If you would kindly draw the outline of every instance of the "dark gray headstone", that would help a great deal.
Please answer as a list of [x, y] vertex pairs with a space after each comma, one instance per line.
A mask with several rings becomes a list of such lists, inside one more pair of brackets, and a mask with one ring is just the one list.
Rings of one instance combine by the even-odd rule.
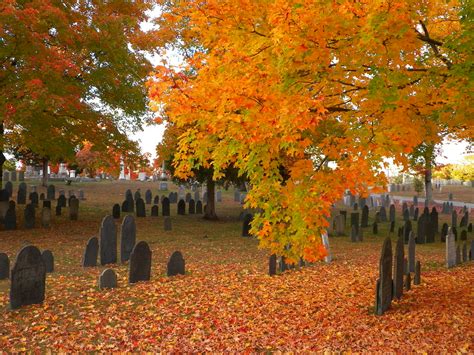
[[457, 247], [456, 245], [456, 254], [455, 259], [456, 265], [458, 265], [462, 263], [461, 256], [461, 252], [459, 244]]
[[42, 257], [45, 268], [46, 273], [50, 273], [54, 272], [54, 258], [53, 253], [49, 250], [44, 250], [42, 253]]
[[27, 187], [26, 183], [23, 182], [19, 184], [17, 195], [17, 204], [26, 204], [27, 191]]
[[0, 280], [8, 279], [10, 275], [10, 262], [7, 254], [3, 253], [0, 253]]
[[417, 208], [419, 207], [415, 208], [413, 219], [415, 221], [419, 220], [418, 219], [419, 213], [419, 208]]
[[468, 260], [467, 243], [465, 242], [463, 243], [462, 252], [462, 262], [467, 262]]
[[467, 232], [465, 229], [461, 231], [460, 236], [460, 240], [462, 241], [466, 241], [467, 239]]
[[390, 223], [390, 229], [389, 231], [390, 233], [394, 233], [395, 227], [395, 222], [393, 221], [391, 222]]
[[412, 231], [409, 236], [408, 249], [408, 266], [409, 272], [414, 272], [415, 270], [415, 254], [416, 248], [415, 239]]
[[351, 215], [350, 221], [350, 225], [351, 227], [354, 226], [356, 227], [356, 231], [358, 235], [359, 225], [359, 213], [357, 212], [352, 212]]
[[15, 230], [17, 227], [16, 206], [14, 201], [10, 201], [5, 216], [4, 220], [4, 224], [5, 230]]
[[150, 189], [148, 189], [147, 191], [146, 189], [145, 196], [145, 203], [147, 204], [151, 204], [152, 200], [152, 193]]
[[195, 214], [196, 210], [195, 207], [195, 203], [194, 199], [190, 199], [189, 201], [188, 210], [189, 214]]
[[437, 207], [433, 207], [430, 215], [430, 219], [434, 233], [438, 233], [439, 229], [439, 225], [438, 212], [436, 208]]
[[117, 236], [116, 227], [112, 216], [108, 215], [102, 221], [100, 232], [100, 261], [101, 265], [104, 265], [117, 262]]
[[35, 227], [35, 207], [34, 205], [30, 203], [31, 204], [26, 205], [24, 212], [24, 225], [26, 229], [31, 229]]
[[391, 242], [390, 238], [386, 238], [383, 244], [379, 266], [379, 278], [377, 286], [376, 309], [376, 314], [381, 315], [390, 308], [392, 297], [392, 289], [393, 285], [392, 278], [392, 253]]
[[442, 225], [441, 232], [441, 242], [443, 242], [443, 244], [446, 240], [446, 236], [448, 233], [448, 229], [449, 227], [447, 223], [445, 223]]
[[452, 213], [452, 221], [451, 225], [454, 227], [457, 226], [457, 214], [456, 210], [453, 210]]
[[414, 214], [415, 208], [413, 204], [411, 206], [410, 204], [409, 211], [409, 215], [412, 219], [414, 216]]
[[79, 206], [79, 200], [76, 198], [71, 198], [69, 202], [69, 218], [74, 221], [78, 220]]
[[62, 208], [66, 207], [66, 197], [64, 195], [60, 195], [58, 198], [57, 203], [57, 205], [61, 207]]
[[99, 242], [97, 238], [98, 237], [91, 237], [88, 241], [86, 247], [83, 258], [83, 267], [95, 267], [97, 266], [97, 262], [99, 247]]
[[4, 189], [7, 191], [9, 198], [11, 198], [13, 194], [13, 184], [9, 181], [5, 183], [5, 185]]
[[272, 276], [276, 274], [277, 270], [277, 258], [275, 254], [272, 254], [269, 258], [269, 275]]
[[153, 204], [158, 205], [159, 203], [159, 199], [160, 201], [159, 196], [160, 195], [156, 195], [153, 200]]
[[45, 194], [44, 193], [40, 193], [39, 198], [40, 201], [44, 201], [45, 199]]
[[378, 224], [379, 223], [375, 222], [373, 224], [373, 234], [376, 235], [378, 234]]
[[405, 290], [408, 291], [411, 289], [411, 274], [409, 273], [408, 272], [405, 276], [405, 283], [404, 281]]
[[57, 205], [55, 209], [55, 212], [56, 216], [61, 216], [61, 206]]
[[116, 288], [117, 286], [117, 277], [116, 272], [112, 269], [108, 268], [110, 269], [105, 269], [101, 274], [99, 278], [99, 287], [102, 291], [102, 289], [111, 288]]
[[162, 199], [162, 215], [165, 216], [170, 216], [170, 202], [169, 198], [166, 197]]
[[244, 217], [243, 223], [242, 226], [242, 237], [250, 237], [251, 222], [253, 221], [253, 215], [249, 213], [247, 213]]
[[403, 278], [404, 272], [403, 268], [404, 262], [404, 242], [400, 237], [397, 241], [396, 246], [394, 260], [394, 268], [393, 281], [394, 287], [393, 296], [399, 299], [403, 296]]
[[119, 204], [114, 204], [113, 207], [112, 211], [112, 215], [114, 219], [119, 219], [120, 217], [120, 215], [121, 209]]
[[56, 199], [55, 192], [56, 192], [55, 187], [54, 185], [49, 185], [47, 189], [47, 199], [50, 200], [54, 200]]
[[123, 263], [129, 260], [130, 256], [136, 241], [136, 225], [134, 217], [131, 215], [126, 215], [122, 221], [121, 232], [121, 262]]
[[419, 244], [424, 244], [426, 241], [426, 229], [427, 225], [426, 220], [428, 218], [426, 215], [422, 214], [418, 220], [417, 223], [417, 233], [416, 242]]
[[141, 193], [140, 189], [137, 189], [137, 190], [134, 195], [134, 200], [136, 200], [140, 198], [141, 198]]
[[151, 216], [154, 217], [158, 217], [159, 215], [159, 209], [158, 205], [153, 205], [151, 209]]
[[203, 208], [202, 201], [198, 200], [196, 204], [196, 214], [202, 214], [203, 212]]
[[472, 233], [473, 231], [473, 227], [472, 223], [469, 223], [468, 228], [467, 229], [469, 233]]
[[170, 231], [172, 230], [172, 226], [171, 219], [169, 216], [165, 216], [164, 221], [164, 230], [166, 231]]
[[404, 221], [403, 234], [404, 232], [403, 239], [404, 243], [407, 244], [408, 244], [409, 237], [410, 233], [412, 230], [412, 225], [410, 220], [409, 219]]
[[184, 275], [185, 275], [185, 261], [181, 252], [177, 251], [175, 251], [171, 256], [168, 262], [167, 267], [167, 276], [174, 276], [179, 274]]
[[41, 253], [37, 247], [29, 245], [22, 248], [17, 257], [13, 268], [11, 272], [10, 303], [11, 309], [15, 309], [24, 305], [39, 304], [43, 302], [45, 297], [45, 290], [46, 272]]
[[185, 201], [182, 199], [180, 199], [177, 206], [177, 214], [180, 215], [185, 215], [186, 205]]
[[137, 198], [136, 201], [136, 216], [140, 218], [146, 217], [146, 212], [144, 200], [141, 198]]
[[149, 281], [151, 273], [151, 263], [152, 253], [148, 245], [145, 241], [141, 241], [135, 245], [130, 256], [129, 281], [129, 283], [135, 283], [141, 281]]
[[39, 204], [39, 197], [37, 192], [31, 192], [29, 196], [29, 199], [32, 205], [33, 204], [36, 208]]
[[389, 210], [389, 221], [391, 222], [395, 222], [395, 212], [396, 214], [395, 205], [393, 204], [391, 204]]
[[361, 222], [361, 227], [368, 227], [368, 221], [369, 213], [369, 209], [367, 205], [364, 205], [362, 209]]
[[51, 201], [49, 200], [44, 200], [43, 203], [43, 208], [47, 208], [51, 209], [52, 207]]

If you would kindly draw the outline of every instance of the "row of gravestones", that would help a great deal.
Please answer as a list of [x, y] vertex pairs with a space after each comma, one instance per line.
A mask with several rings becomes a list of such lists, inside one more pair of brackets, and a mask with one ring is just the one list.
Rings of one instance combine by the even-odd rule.
[[[135, 200], [135, 208], [130, 208], [133, 202], [125, 200], [122, 206], [115, 204], [112, 209], [112, 214], [115, 219], [119, 219], [121, 211], [127, 213], [131, 213], [135, 212], [137, 217], [146, 217], [146, 210], [144, 201], [140, 198]], [[191, 199], [188, 204], [188, 214], [203, 214], [203, 206], [200, 200], [196, 203], [194, 199]], [[162, 216], [170, 216], [170, 200], [166, 197], [164, 197], [161, 202], [162, 206]], [[179, 200], [177, 207], [177, 215], [186, 215], [186, 202], [183, 200]], [[159, 214], [159, 206], [156, 204], [154, 204], [151, 209], [150, 214], [153, 217], [157, 217]], [[204, 206], [205, 211], [206, 206]]]
[[[31, 186], [31, 191], [29, 195], [27, 194], [28, 189], [26, 183], [19, 183], [17, 194], [17, 204], [26, 204], [26, 199], [27, 195], [29, 196], [29, 200], [33, 201], [44, 200], [56, 200], [56, 190], [55, 186], [51, 184], [47, 188], [46, 194], [42, 193], [38, 194], [36, 190], [36, 186]], [[10, 182], [6, 182], [3, 190], [0, 196], [0, 201], [7, 199], [13, 198], [13, 184]], [[83, 189], [78, 190], [77, 198], [80, 200], [85, 200], [85, 194]], [[76, 195], [74, 190], [68, 190], [68, 197], [77, 196]], [[61, 196], [65, 196], [65, 191], [60, 189], [59, 194]]]
[[460, 245], [456, 244], [456, 240], [455, 235], [452, 228], [449, 228], [446, 238], [446, 264], [447, 268], [453, 267], [469, 260], [474, 260], [474, 240], [471, 240], [470, 246], [470, 250], [468, 251], [467, 241], [464, 239], [462, 246], [462, 250]]
[[4, 182], [13, 181], [17, 181], [17, 176], [19, 181], [21, 182], [25, 180], [25, 174], [23, 171], [19, 171], [17, 174], [17, 171], [4, 171], [3, 174], [3, 180]]
[[50, 273], [54, 271], [54, 256], [50, 250], [45, 250], [41, 253], [37, 247], [29, 245], [21, 249], [16, 258], [13, 268], [10, 271], [10, 262], [8, 256], [4, 253], [0, 253], [0, 279], [5, 279], [10, 278], [10, 308], [15, 309], [25, 305], [43, 303], [45, 296], [45, 291], [46, 273]]
[[418, 286], [421, 282], [421, 263], [418, 261], [415, 262], [415, 241], [411, 233], [408, 245], [408, 258], [405, 258], [404, 243], [402, 239], [398, 237], [394, 256], [392, 253], [392, 245], [390, 237], [386, 238], [383, 244], [381, 254], [379, 265], [379, 277], [376, 283], [375, 312], [377, 315], [381, 315], [387, 311], [390, 307], [392, 300], [396, 298], [399, 299], [403, 296], [404, 287], [407, 292], [411, 287], [411, 273], [414, 273], [414, 284]]
[[[194, 196], [189, 192], [184, 195], [180, 196], [177, 192], [170, 192], [168, 196], [170, 203], [178, 203], [178, 200], [183, 199], [188, 204], [191, 200], [198, 201], [202, 201], [202, 203], [207, 203], [207, 192], [204, 192], [201, 200], [201, 194], [197, 191], [195, 191]], [[153, 198], [152, 190], [148, 189], [145, 192], [145, 196], [144, 200], [145, 204], [152, 204], [158, 205], [160, 200], [159, 194]], [[125, 201], [129, 202], [133, 200], [137, 200], [141, 198], [141, 191], [139, 188], [132, 196], [132, 192], [129, 188], [125, 193]], [[222, 202], [222, 193], [220, 190], [216, 192], [216, 202]], [[163, 194], [161, 198], [162, 200], [166, 197]]]

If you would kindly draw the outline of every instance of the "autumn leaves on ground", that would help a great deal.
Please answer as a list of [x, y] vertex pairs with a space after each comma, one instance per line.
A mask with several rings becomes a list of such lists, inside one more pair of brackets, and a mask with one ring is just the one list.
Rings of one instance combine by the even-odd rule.
[[[172, 205], [173, 232], [163, 232], [163, 217], [137, 219], [137, 240], [147, 240], [152, 250], [152, 278], [150, 282], [127, 285], [128, 265], [113, 265], [119, 276], [119, 288], [99, 292], [96, 281], [103, 267], [86, 269], [81, 267], [81, 257], [88, 238], [97, 234], [102, 217], [110, 212], [113, 204], [122, 200], [126, 189], [151, 188], [154, 194], [158, 193], [158, 183], [84, 183], [87, 201], [81, 202], [80, 221], [70, 222], [63, 216], [55, 219], [50, 229], [20, 230], [12, 232], [1, 232], [0, 249], [13, 259], [22, 245], [29, 242], [43, 249], [51, 249], [55, 257], [55, 272], [47, 276], [46, 300], [43, 305], [27, 306], [15, 311], [8, 311], [9, 280], [0, 281], [1, 324], [0, 333], [0, 348], [7, 351], [36, 350], [163, 350], [190, 351], [198, 349], [213, 351], [321, 350], [344, 351], [473, 351], [474, 320], [474, 264], [470, 262], [449, 270], [444, 267], [445, 246], [440, 243], [417, 246], [417, 257], [422, 262], [422, 284], [413, 288], [383, 316], [374, 316], [373, 309], [381, 245], [388, 226], [381, 224], [379, 236], [372, 236], [367, 228], [363, 243], [349, 243], [349, 237], [330, 237], [334, 260], [330, 265], [320, 262], [300, 270], [296, 269], [274, 277], [268, 276], [268, 252], [258, 249], [256, 239], [241, 237], [240, 206], [233, 201], [231, 192], [224, 192], [224, 200], [217, 207], [220, 220], [216, 222], [205, 221], [199, 216], [176, 216], [176, 205]], [[166, 261], [174, 250], [181, 250], [186, 260], [186, 275], [170, 278], [165, 275]], [[443, 223], [447, 216], [439, 215]]]

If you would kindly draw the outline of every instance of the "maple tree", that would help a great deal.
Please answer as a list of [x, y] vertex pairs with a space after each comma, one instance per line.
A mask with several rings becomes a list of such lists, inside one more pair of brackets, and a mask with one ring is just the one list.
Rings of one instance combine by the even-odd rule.
[[[472, 76], [468, 75], [472, 62], [472, 9], [463, 1], [337, 1], [224, 1], [211, 0], [204, 2], [162, 1], [163, 14], [160, 20], [160, 38], [165, 41], [164, 49], [172, 48], [183, 53], [184, 65], [177, 69], [165, 62], [156, 68], [155, 76], [149, 83], [149, 95], [159, 116], [187, 129], [180, 137], [175, 160], [177, 176], [188, 177], [196, 167], [213, 167], [215, 179], [221, 178], [223, 170], [231, 164], [249, 178], [252, 188], [247, 198], [247, 206], [261, 209], [253, 221], [253, 231], [259, 238], [262, 246], [296, 261], [301, 255], [308, 260], [320, 259], [325, 252], [320, 243], [320, 235], [328, 225], [331, 205], [349, 188], [354, 193], [366, 194], [368, 186], [380, 186], [386, 180], [380, 169], [385, 157], [391, 157], [398, 163], [408, 166], [408, 154], [426, 138], [437, 142], [437, 133], [442, 126], [458, 138], [472, 138]], [[282, 177], [281, 170], [288, 172], [288, 178]]]
[[152, 5], [146, 0], [130, 2], [32, 0], [28, 1], [6, 0], [0, 6], [0, 119], [2, 126], [1, 151], [30, 151], [41, 158], [46, 166], [48, 160], [72, 159], [84, 140], [92, 142], [97, 151], [106, 154], [112, 146], [126, 151], [132, 144], [124, 131], [138, 128], [146, 111], [146, 94], [143, 84], [151, 67], [142, 50], [154, 45], [153, 39], [140, 30], [140, 23], [147, 19], [146, 11]]

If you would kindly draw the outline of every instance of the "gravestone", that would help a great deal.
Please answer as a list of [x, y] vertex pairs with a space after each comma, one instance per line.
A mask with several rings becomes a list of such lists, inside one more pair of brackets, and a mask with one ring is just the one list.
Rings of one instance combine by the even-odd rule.
[[45, 290], [46, 272], [44, 263], [39, 249], [34, 246], [30, 245], [22, 248], [16, 258], [14, 266], [11, 272], [10, 303], [10, 308], [15, 309], [24, 305], [39, 304], [43, 302], [45, 297]]
[[145, 203], [147, 204], [151, 204], [152, 200], [152, 193], [150, 189], [147, 189], [145, 193]]
[[45, 228], [49, 228], [51, 224], [51, 209], [46, 207], [43, 207], [41, 213], [41, 219], [42, 227]]
[[170, 200], [166, 197], [162, 199], [162, 216], [170, 216]]
[[269, 275], [272, 276], [276, 275], [277, 269], [277, 258], [275, 254], [272, 254], [269, 258]]
[[4, 220], [4, 226], [5, 230], [15, 230], [17, 227], [16, 207], [14, 201], [9, 201], [8, 209], [7, 209]]
[[29, 196], [30, 203], [34, 205], [36, 208], [39, 204], [39, 197], [37, 192], [31, 192]]
[[124, 212], [128, 212], [129, 209], [128, 204], [128, 200], [124, 200], [122, 203], [121, 207], [121, 211]]
[[330, 248], [328, 235], [327, 233], [323, 233], [321, 237], [322, 237], [322, 242], [324, 247], [325, 247], [327, 254], [324, 258], [325, 262], [328, 263], [332, 262], [332, 256]]
[[55, 192], [55, 186], [53, 185], [49, 185], [47, 188], [47, 199], [50, 200], [54, 200], [56, 199]]
[[121, 253], [121, 262], [123, 263], [129, 260], [131, 253], [136, 241], [136, 225], [134, 217], [131, 215], [126, 215], [123, 220], [121, 228], [121, 243], [120, 247]]
[[438, 233], [439, 229], [439, 224], [438, 213], [436, 207], [433, 207], [430, 216], [430, 221], [432, 225], [432, 228], [434, 233]]
[[253, 215], [249, 213], [247, 213], [244, 217], [242, 228], [242, 237], [250, 237], [250, 235], [251, 223], [253, 219]]
[[13, 194], [13, 184], [9, 181], [8, 180], [5, 184], [4, 188], [8, 194], [8, 197], [11, 198]]
[[368, 225], [369, 209], [367, 205], [366, 205], [362, 208], [361, 223], [361, 227], [368, 227]]
[[82, 189], [78, 191], [79, 195], [79, 200], [85, 200], [84, 189], [83, 191]]
[[168, 189], [168, 183], [166, 182], [161, 182], [160, 185], [160, 190], [163, 191], [167, 191]]
[[417, 208], [419, 207], [415, 208], [413, 219], [415, 221], [417, 221], [419, 216], [419, 208]]
[[403, 210], [403, 219], [404, 221], [408, 221], [410, 217], [409, 214], [409, 210], [407, 209], [409, 208]]
[[151, 209], [151, 216], [154, 217], [158, 217], [159, 215], [159, 209], [158, 205], [153, 205]]
[[358, 242], [362, 242], [363, 240], [363, 229], [361, 228], [359, 228], [357, 236], [357, 240]]
[[404, 271], [403, 273], [404, 257], [404, 242], [400, 237], [397, 241], [396, 246], [394, 260], [394, 272], [393, 274], [394, 294], [393, 296], [399, 299], [403, 296], [403, 279]]
[[153, 200], [153, 204], [158, 205], [159, 203], [159, 195], [156, 195]]
[[43, 208], [47, 208], [51, 209], [52, 208], [51, 201], [49, 200], [44, 200], [43, 203]]
[[410, 204], [409, 211], [409, 215], [412, 219], [414, 216], [414, 214], [415, 208], [413, 204], [411, 206]]
[[66, 207], [66, 197], [64, 195], [60, 195], [58, 198], [57, 202], [57, 206], [62, 207], [60, 208]]
[[35, 227], [35, 207], [34, 205], [30, 203], [31, 204], [26, 205], [24, 212], [24, 225], [26, 229], [31, 229]]
[[91, 237], [88, 241], [84, 252], [83, 259], [83, 264], [82, 262], [83, 267], [95, 267], [97, 266], [97, 262], [99, 247], [99, 242], [97, 237]]
[[114, 219], [119, 219], [120, 217], [120, 215], [121, 209], [119, 204], [114, 204], [113, 207], [112, 211], [112, 215]]
[[422, 214], [418, 220], [417, 223], [417, 232], [416, 243], [420, 244], [424, 244], [426, 241], [426, 224], [427, 226], [426, 219], [428, 218], [426, 215]]
[[409, 272], [415, 272], [415, 254], [416, 248], [415, 239], [413, 233], [414, 232], [410, 232], [408, 246], [408, 268]]
[[358, 203], [354, 203], [353, 206], [353, 210], [356, 211], [357, 211], [359, 206], [358, 207]]
[[351, 227], [354, 226], [356, 227], [356, 231], [358, 234], [359, 226], [359, 213], [357, 212], [352, 212], [351, 215], [350, 221], [350, 225]]
[[194, 195], [194, 199], [195, 201], [199, 201], [200, 199], [200, 194], [198, 190], [195, 190]]
[[56, 216], [61, 216], [61, 206], [59, 206], [57, 205], [55, 209], [55, 212]]
[[462, 230], [460, 234], [460, 240], [462, 241], [466, 241], [467, 239], [467, 232], [466, 230]]
[[381, 206], [379, 213], [380, 221], [383, 222], [387, 222], [387, 217], [386, 208], [383, 206]]
[[134, 195], [134, 200], [136, 200], [140, 198], [141, 198], [141, 193], [140, 189], [137, 189], [137, 190]]
[[219, 189], [216, 193], [216, 201], [218, 202], [222, 202], [222, 191], [220, 190]]
[[378, 224], [379, 223], [375, 222], [373, 224], [373, 234], [376, 235], [378, 234]]
[[448, 233], [446, 237], [446, 265], [449, 269], [450, 268], [456, 265], [456, 249], [455, 238], [451, 228], [449, 228]]
[[134, 247], [130, 255], [129, 281], [129, 283], [135, 283], [141, 281], [149, 281], [151, 273], [151, 263], [152, 253], [150, 249], [148, 244], [144, 241], [139, 241]]
[[457, 214], [456, 210], [453, 210], [452, 213], [452, 221], [451, 225], [455, 227], [456, 225], [457, 227]]
[[202, 214], [203, 212], [203, 208], [202, 201], [198, 200], [196, 203], [196, 214]]
[[413, 203], [416, 208], [418, 205], [418, 196], [415, 195], [413, 198]]
[[71, 198], [69, 202], [69, 217], [71, 221], [75, 221], [78, 220], [79, 204], [79, 200], [76, 198]]
[[76, 196], [77, 195], [72, 194], [68, 199], [68, 204], [69, 208], [71, 206], [71, 202], [73, 199], [77, 199]]
[[452, 231], [454, 235], [455, 241], [458, 241], [458, 237], [457, 228], [454, 226], [452, 226]]
[[403, 274], [405, 274], [409, 273], [408, 266], [408, 261], [406, 257], [404, 258], [403, 267]]
[[7, 254], [3, 253], [0, 253], [0, 280], [8, 279], [10, 276], [10, 262]]
[[404, 221], [403, 234], [403, 240], [405, 244], [408, 244], [409, 237], [410, 233], [412, 230], [412, 225], [410, 220], [406, 220]]
[[45, 199], [45, 194], [44, 193], [40, 193], [39, 198], [40, 201], [44, 201]]
[[195, 206], [195, 201], [192, 199], [189, 200], [188, 210], [189, 214], [195, 214], [196, 211]]
[[335, 229], [334, 227], [337, 236], [343, 236], [345, 231], [344, 224], [344, 216], [342, 215], [336, 215], [334, 219], [334, 223]]
[[168, 262], [167, 267], [167, 276], [174, 276], [179, 274], [184, 275], [185, 275], [185, 261], [181, 252], [179, 251], [175, 251], [171, 256]]
[[180, 199], [177, 206], [177, 214], [180, 215], [185, 215], [186, 204], [184, 200], [182, 199]]
[[444, 223], [442, 226], [441, 232], [440, 236], [441, 234], [441, 242], [445, 243], [444, 242], [446, 241], [446, 236], [448, 233], [448, 229], [449, 227], [447, 223]]
[[54, 257], [51, 251], [49, 250], [44, 250], [41, 255], [42, 255], [43, 262], [45, 266], [45, 271], [46, 273], [50, 273], [54, 272]]
[[112, 216], [109, 215], [103, 218], [100, 230], [100, 261], [101, 265], [116, 263], [117, 259], [117, 235], [115, 223]]
[[126, 211], [123, 212], [134, 213], [135, 211], [135, 201], [132, 196], [131, 193], [129, 194], [127, 194], [126, 202], [125, 207], [126, 207]]
[[19, 184], [17, 195], [17, 204], [26, 204], [27, 188], [27, 187], [26, 183], [23, 182]]
[[164, 219], [164, 230], [166, 231], [170, 231], [172, 230], [172, 226], [171, 219], [169, 216], [166, 216]]
[[108, 288], [116, 288], [117, 286], [117, 277], [116, 272], [112, 269], [109, 268], [104, 270], [101, 274], [99, 278], [99, 289], [102, 290]]
[[405, 281], [404, 286], [405, 284], [405, 290], [408, 291], [411, 289], [411, 275], [409, 272], [405, 277]]
[[381, 315], [390, 308], [392, 297], [392, 289], [393, 285], [392, 278], [392, 253], [391, 242], [390, 238], [386, 238], [383, 244], [382, 249], [379, 265], [379, 279], [377, 280], [376, 295], [376, 314]]
[[430, 214], [425, 215], [426, 219], [425, 220], [426, 240], [427, 243], [433, 243], [435, 240], [435, 234], [434, 225], [431, 219], [431, 218]]
[[351, 236], [351, 242], [357, 242], [358, 240], [358, 234], [357, 229], [355, 225], [352, 225], [351, 228], [351, 233], [350, 238]]
[[139, 197], [139, 198], [136, 199], [136, 215], [138, 218], [142, 218], [146, 217], [146, 213], [145, 204], [143, 199]]
[[395, 212], [396, 214], [395, 205], [393, 204], [391, 204], [389, 210], [389, 221], [391, 222], [395, 222]]
[[191, 193], [187, 192], [189, 193], [186, 193], [185, 198], [185, 202], [188, 203], [189, 203], [189, 202], [192, 198], [192, 197]]

